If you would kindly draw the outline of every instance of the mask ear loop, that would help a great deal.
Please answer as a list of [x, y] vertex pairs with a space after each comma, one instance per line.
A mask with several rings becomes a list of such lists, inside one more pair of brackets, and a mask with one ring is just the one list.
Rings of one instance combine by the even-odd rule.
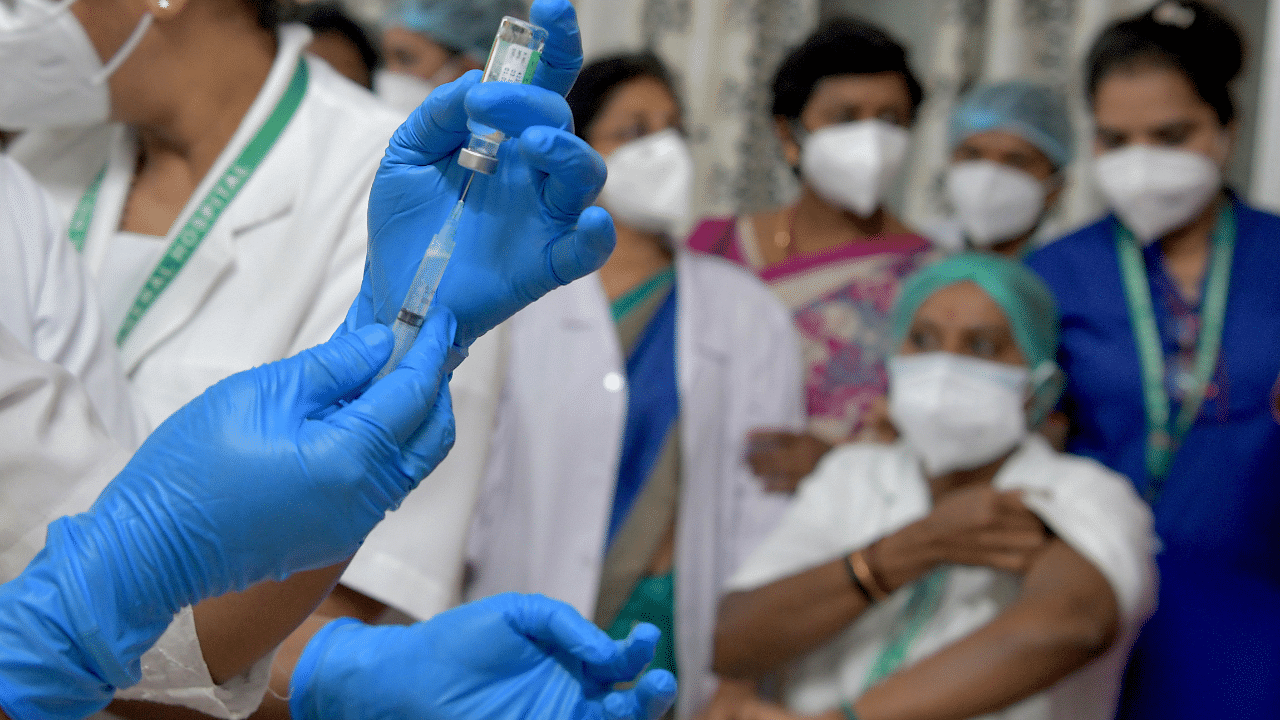
[[[810, 133], [803, 125], [799, 117], [788, 121], [788, 125], [791, 130], [792, 135], [792, 139], [796, 144], [800, 151], [801, 157], [803, 157], [804, 146]], [[791, 172], [797, 180], [803, 182], [801, 165], [799, 162], [795, 165], [790, 167]]]
[[1041, 183], [1044, 190], [1044, 204], [1032, 228], [1029, 243], [1032, 248], [1036, 247], [1038, 243], [1037, 238], [1044, 229], [1045, 223], [1057, 213], [1062, 205], [1061, 198], [1051, 204], [1047, 200], [1054, 192], [1065, 189], [1067, 185], [1067, 171], [1066, 167], [1054, 168], [1053, 173]]
[[1044, 391], [1054, 384], [1061, 382], [1063, 373], [1054, 360], [1043, 360], [1030, 374], [1028, 388], [1028, 423], [1033, 427], [1043, 421], [1051, 409], [1050, 405], [1042, 399]]
[[148, 12], [141, 20], [131, 35], [102, 69], [91, 78], [91, 82], [95, 85], [99, 85], [105, 82], [128, 58], [136, 48], [154, 21], [154, 16]]

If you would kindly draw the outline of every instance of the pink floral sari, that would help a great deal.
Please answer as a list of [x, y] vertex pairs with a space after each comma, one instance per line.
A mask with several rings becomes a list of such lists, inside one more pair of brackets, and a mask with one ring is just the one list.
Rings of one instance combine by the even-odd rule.
[[887, 392], [886, 358], [895, 350], [889, 332], [889, 314], [902, 279], [934, 259], [929, 241], [913, 234], [880, 236], [790, 259], [765, 269], [747, 219], [726, 218], [704, 221], [694, 230], [687, 245], [693, 250], [726, 258], [754, 272], [771, 287], [792, 312], [801, 341], [806, 371], [806, 395], [811, 432], [831, 443], [844, 442], [859, 435], [868, 408]]

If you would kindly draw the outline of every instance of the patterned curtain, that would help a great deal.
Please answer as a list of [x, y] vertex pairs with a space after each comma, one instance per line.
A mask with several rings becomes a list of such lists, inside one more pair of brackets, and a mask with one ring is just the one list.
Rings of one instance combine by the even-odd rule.
[[817, 19], [818, 0], [574, 0], [582, 22], [588, 59], [623, 50], [652, 49], [669, 64], [679, 86], [697, 170], [694, 217], [763, 209], [787, 201], [795, 185], [779, 154], [769, 113], [769, 81], [784, 52], [810, 34]]
[[[677, 78], [697, 171], [693, 218], [768, 208], [787, 201], [795, 189], [794, 180], [781, 160], [769, 115], [769, 81], [784, 52], [810, 34], [817, 20], [819, 0], [573, 0], [580, 22], [587, 60], [614, 53], [650, 49], [662, 57]], [[375, 25], [394, 0], [342, 0], [358, 18]]]

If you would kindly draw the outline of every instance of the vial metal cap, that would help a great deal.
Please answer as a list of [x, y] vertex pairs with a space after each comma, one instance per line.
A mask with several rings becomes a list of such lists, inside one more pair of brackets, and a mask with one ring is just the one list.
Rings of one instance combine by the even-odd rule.
[[496, 169], [497, 164], [497, 159], [474, 151], [468, 148], [462, 148], [459, 153], [458, 162], [462, 167], [491, 176]]

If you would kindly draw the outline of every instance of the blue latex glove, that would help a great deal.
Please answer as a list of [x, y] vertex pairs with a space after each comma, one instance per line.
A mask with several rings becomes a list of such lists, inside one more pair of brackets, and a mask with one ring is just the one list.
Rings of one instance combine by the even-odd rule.
[[503, 594], [452, 609], [428, 621], [410, 626], [368, 626], [350, 619], [331, 622], [311, 639], [296, 666], [291, 685], [290, 709], [293, 720], [477, 720], [655, 720], [669, 709], [677, 691], [674, 677], [665, 670], [650, 670], [628, 691], [613, 691], [614, 683], [633, 681], [651, 659], [659, 635], [655, 626], [639, 624], [626, 641], [616, 642], [566, 604], [540, 595]]
[[531, 21], [548, 29], [549, 37], [531, 86], [494, 82], [481, 84], [478, 70], [435, 90], [394, 134], [373, 184], [369, 205], [369, 246], [362, 289], [346, 320], [348, 331], [374, 322], [392, 325], [427, 246], [457, 202], [470, 171], [457, 165], [457, 151], [468, 141], [467, 116], [513, 137], [500, 147], [498, 169], [492, 177], [476, 173], [457, 234], [457, 244], [433, 302], [450, 308], [458, 319], [457, 345], [463, 347], [548, 291], [598, 269], [610, 255], [615, 240], [612, 222], [605, 210], [590, 207], [606, 178], [603, 158], [570, 132], [573, 117], [563, 98], [583, 62], [575, 12], [568, 0], [536, 0], [531, 9]]
[[400, 367], [342, 408], [334, 403], [369, 381], [391, 355], [391, 330], [374, 324], [294, 356], [226, 378], [175, 413], [152, 434], [88, 512], [51, 523], [46, 546], [19, 578], [0, 587], [0, 705], [13, 720], [80, 718], [106, 706], [114, 690], [140, 680], [139, 657], [155, 642], [181, 607], [265, 580], [336, 563], [352, 555], [375, 524], [442, 460], [453, 442], [453, 422], [442, 367], [455, 328], [447, 309], [430, 314], [415, 344]]

